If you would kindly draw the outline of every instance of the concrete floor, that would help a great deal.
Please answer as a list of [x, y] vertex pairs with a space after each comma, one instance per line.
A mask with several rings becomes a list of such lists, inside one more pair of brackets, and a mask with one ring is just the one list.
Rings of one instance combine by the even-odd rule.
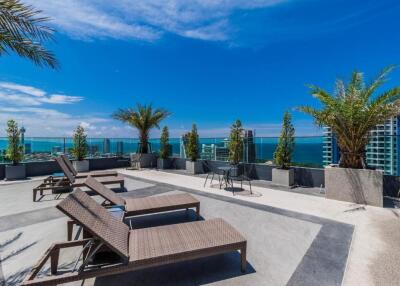
[[[240, 194], [233, 196], [231, 192], [203, 186], [204, 179], [150, 170], [146, 171], [124, 171], [120, 171], [130, 177], [126, 179], [127, 192], [120, 195], [135, 197], [185, 191], [191, 193], [201, 201], [203, 219], [222, 217], [244, 234], [248, 240], [248, 267], [246, 275], [242, 275], [239, 270], [239, 255], [234, 253], [199, 260], [188, 263], [172, 265], [110, 277], [87, 280], [83, 285], [301, 285], [341, 285], [343, 278], [343, 285], [355, 285], [356, 280], [361, 285], [396, 285], [399, 248], [392, 247], [397, 244], [392, 238], [399, 237], [398, 224], [398, 211], [359, 206], [329, 200], [319, 197], [274, 190], [259, 186], [254, 186], [255, 196]], [[45, 197], [38, 203], [32, 203], [32, 188], [38, 182], [29, 182], [0, 186], [0, 200], [3, 204], [0, 210], [0, 285], [6, 281], [8, 285], [18, 285], [29, 269], [52, 242], [66, 240], [66, 218], [53, 207], [60, 201], [55, 200], [53, 195]], [[134, 219], [133, 223], [135, 227], [147, 227], [156, 225], [183, 222], [195, 217], [182, 212], [173, 212], [166, 215], [154, 215]], [[68, 268], [76, 252], [62, 254], [64, 264]], [[73, 283], [69, 285], [82, 285], [79, 283]], [[383, 221], [389, 221], [389, 227]], [[386, 254], [383, 257], [376, 254]]]

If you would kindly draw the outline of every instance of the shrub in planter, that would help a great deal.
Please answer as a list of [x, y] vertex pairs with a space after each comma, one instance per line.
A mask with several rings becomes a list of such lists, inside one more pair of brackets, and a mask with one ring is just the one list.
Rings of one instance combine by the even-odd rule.
[[[321, 88], [314, 86], [310, 86], [312, 95], [320, 101], [322, 108], [318, 109], [308, 106], [303, 106], [298, 109], [313, 116], [318, 125], [330, 127], [336, 139], [340, 152], [339, 169], [334, 171], [336, 175], [333, 177], [347, 177], [347, 179], [342, 180], [342, 184], [337, 184], [337, 180], [328, 174], [329, 180], [326, 181], [326, 192], [328, 197], [336, 199], [343, 200], [343, 192], [354, 194], [353, 198], [344, 200], [359, 203], [372, 203], [363, 199], [363, 195], [360, 192], [359, 184], [355, 183], [366, 176], [359, 176], [360, 172], [345, 170], [346, 168], [355, 169], [366, 169], [365, 156], [365, 150], [369, 140], [369, 132], [379, 124], [383, 124], [387, 120], [394, 116], [398, 116], [400, 109], [400, 105], [398, 100], [400, 96], [400, 87], [395, 87], [384, 92], [378, 95], [374, 95], [376, 90], [382, 86], [393, 67], [391, 66], [382, 71], [375, 80], [368, 85], [364, 83], [363, 74], [357, 71], [353, 72], [350, 81], [346, 83], [342, 80], [337, 80], [335, 94], [330, 94]], [[373, 190], [378, 193], [378, 196], [369, 196], [374, 197], [382, 196], [383, 190], [383, 179], [379, 183], [375, 180], [370, 182], [370, 186], [363, 186], [368, 189]], [[326, 174], [336, 168], [326, 168]], [[369, 184], [363, 181], [360, 185]], [[377, 174], [376, 178], [382, 178]]]
[[272, 170], [272, 181], [277, 184], [283, 185], [290, 186], [294, 184], [294, 170], [290, 168], [291, 159], [293, 154], [294, 148], [294, 138], [295, 130], [291, 122], [291, 116], [289, 112], [285, 112], [283, 117], [283, 121], [282, 128], [278, 144], [274, 153], [274, 162], [277, 167]]
[[228, 158], [231, 165], [236, 166], [230, 171], [232, 172], [231, 176], [237, 176], [239, 171], [238, 170], [237, 166], [241, 161], [243, 157], [243, 150], [244, 146], [243, 139], [243, 134], [244, 130], [242, 126], [242, 124], [240, 120], [236, 120], [232, 126], [231, 127], [230, 135], [229, 140], [228, 146], [229, 152], [229, 156]]
[[170, 154], [171, 146], [169, 143], [169, 133], [168, 128], [166, 125], [162, 130], [161, 136], [160, 139], [160, 152], [159, 157], [157, 161], [157, 168], [160, 169], [165, 169], [169, 168], [169, 158]]
[[186, 161], [186, 169], [188, 173], [195, 174], [201, 173], [203, 172], [202, 163], [196, 160], [199, 158], [199, 138], [197, 130], [197, 126], [193, 123], [191, 132], [190, 132], [185, 135], [186, 137], [187, 142], [185, 146], [186, 154], [188, 161]]
[[74, 156], [76, 160], [73, 163], [75, 169], [79, 172], [85, 172], [89, 171], [89, 161], [85, 159], [87, 155], [87, 148], [88, 150], [87, 141], [87, 137], [85, 133], [84, 128], [80, 125], [79, 125], [74, 132], [73, 139], [73, 147], [71, 151], [72, 155]]
[[18, 128], [18, 124], [13, 120], [9, 120], [7, 123], [7, 127], [6, 131], [8, 139], [8, 146], [6, 152], [6, 156], [5, 156], [7, 160], [12, 162], [12, 165], [6, 165], [5, 170], [5, 176], [7, 180], [20, 179], [24, 179], [26, 176], [26, 170], [25, 165], [19, 164], [23, 157], [23, 147], [20, 143], [20, 131]]

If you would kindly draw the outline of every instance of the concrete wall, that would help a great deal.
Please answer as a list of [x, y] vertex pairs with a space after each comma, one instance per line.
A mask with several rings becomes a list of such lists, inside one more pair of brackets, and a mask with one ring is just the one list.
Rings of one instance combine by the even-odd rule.
[[[313, 168], [299, 167], [292, 167], [295, 171], [295, 184], [308, 187], [325, 187], [324, 169]], [[251, 178], [257, 180], [263, 180], [272, 181], [272, 170], [274, 166], [263, 164], [250, 164], [254, 167], [249, 169], [251, 170], [250, 175]], [[186, 169], [185, 163], [186, 159], [178, 158], [173, 158], [173, 169]], [[217, 168], [221, 166], [228, 166], [229, 162], [208, 160], [208, 164], [213, 168]]]
[[[57, 172], [61, 172], [61, 171], [57, 163], [53, 160], [49, 161], [31, 162], [24, 163], [26, 167], [26, 173], [28, 177], [35, 176], [50, 175]], [[127, 159], [115, 158], [97, 158], [93, 159], [89, 159], [90, 170], [101, 170], [108, 169], [125, 167], [129, 166], [129, 162]], [[0, 164], [0, 179], [4, 179], [5, 175], [5, 164]]]

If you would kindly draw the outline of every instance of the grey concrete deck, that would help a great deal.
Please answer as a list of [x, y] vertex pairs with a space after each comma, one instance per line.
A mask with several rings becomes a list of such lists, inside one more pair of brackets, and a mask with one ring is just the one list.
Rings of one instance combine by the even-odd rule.
[[[126, 191], [120, 194], [124, 196], [137, 197], [177, 192], [190, 192], [201, 201], [201, 214], [204, 219], [221, 217], [236, 227], [248, 240], [248, 265], [246, 275], [239, 272], [239, 253], [233, 253], [204, 259], [125, 274], [88, 280], [83, 285], [240, 285], [341, 285], [345, 269], [353, 233], [353, 226], [327, 219], [242, 200], [232, 197], [222, 196], [217, 193], [209, 193], [174, 185], [141, 179], [126, 177]], [[66, 240], [66, 217], [53, 207], [58, 203], [54, 195], [47, 196], [37, 203], [31, 201], [32, 189], [38, 182], [28, 182], [0, 187], [0, 200], [3, 204], [0, 210], [0, 276], [9, 285], [18, 285], [23, 278], [44, 251], [54, 242]], [[131, 221], [136, 228], [189, 221], [195, 218], [194, 213], [179, 212], [138, 217]], [[75, 252], [63, 253], [61, 261], [67, 268], [76, 256]], [[79, 283], [73, 283], [69, 285], [82, 285]]]

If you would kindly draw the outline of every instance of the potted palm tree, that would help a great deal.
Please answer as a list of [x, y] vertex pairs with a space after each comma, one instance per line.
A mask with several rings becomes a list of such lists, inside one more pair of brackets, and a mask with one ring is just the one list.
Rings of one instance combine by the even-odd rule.
[[8, 145], [6, 153], [6, 159], [12, 162], [12, 165], [5, 165], [5, 176], [6, 180], [11, 180], [22, 179], [26, 178], [26, 169], [25, 165], [19, 163], [24, 157], [23, 151], [23, 147], [20, 143], [20, 131], [17, 124], [14, 120], [9, 120], [7, 123], [7, 129], [6, 129], [8, 140]]
[[243, 147], [244, 149], [243, 134], [244, 130], [242, 126], [242, 124], [240, 120], [236, 120], [232, 126], [231, 125], [230, 138], [228, 145], [229, 154], [228, 158], [230, 163], [233, 167], [230, 171], [232, 176], [237, 176], [238, 174], [238, 166], [243, 157]]
[[142, 168], [151, 167], [156, 159], [156, 156], [153, 154], [149, 154], [149, 136], [151, 129], [158, 128], [161, 121], [168, 117], [170, 113], [164, 109], [160, 108], [154, 109], [151, 104], [145, 105], [137, 104], [136, 108], [119, 109], [113, 114], [113, 118], [121, 121], [127, 123], [137, 129], [139, 135], [139, 139], [140, 143], [138, 152], [141, 154], [140, 159], [140, 167]]
[[89, 171], [89, 161], [85, 160], [87, 153], [88, 146], [87, 143], [87, 137], [85, 133], [84, 128], [80, 125], [79, 125], [74, 132], [73, 139], [73, 147], [71, 151], [72, 155], [77, 159], [73, 161], [73, 165], [77, 172], [85, 172]]
[[164, 127], [161, 134], [160, 141], [160, 152], [159, 157], [157, 160], [157, 168], [160, 169], [168, 169], [170, 164], [169, 157], [171, 153], [171, 146], [169, 143], [169, 133], [168, 128], [169, 127], [165, 126]]
[[291, 122], [291, 116], [289, 112], [285, 112], [283, 117], [283, 121], [282, 128], [278, 144], [274, 153], [274, 162], [277, 167], [272, 169], [272, 182], [276, 184], [288, 186], [292, 186], [294, 183], [294, 170], [290, 168], [291, 159], [294, 149], [294, 136], [295, 130]]
[[196, 174], [203, 173], [203, 169], [202, 164], [201, 162], [197, 161], [199, 157], [199, 138], [196, 124], [194, 124], [193, 123], [191, 132], [187, 133], [184, 137], [185, 137], [187, 142], [185, 146], [186, 151], [186, 155], [189, 160], [186, 161], [186, 171], [191, 174]]
[[383, 124], [387, 120], [399, 114], [400, 106], [398, 99], [400, 95], [400, 87], [395, 87], [378, 95], [374, 93], [382, 86], [393, 67], [386, 68], [369, 84], [365, 84], [362, 73], [354, 71], [348, 84], [341, 80], [337, 80], [335, 93], [331, 94], [319, 87], [311, 86], [311, 94], [321, 102], [322, 108], [318, 109], [308, 106], [301, 106], [300, 110], [313, 116], [318, 125], [330, 127], [336, 139], [341, 154], [338, 167], [329, 167], [325, 169], [325, 185], [327, 197], [334, 199], [378, 206], [383, 206], [383, 173], [380, 171], [367, 169], [365, 161], [365, 151], [369, 138], [369, 132], [379, 124]]

